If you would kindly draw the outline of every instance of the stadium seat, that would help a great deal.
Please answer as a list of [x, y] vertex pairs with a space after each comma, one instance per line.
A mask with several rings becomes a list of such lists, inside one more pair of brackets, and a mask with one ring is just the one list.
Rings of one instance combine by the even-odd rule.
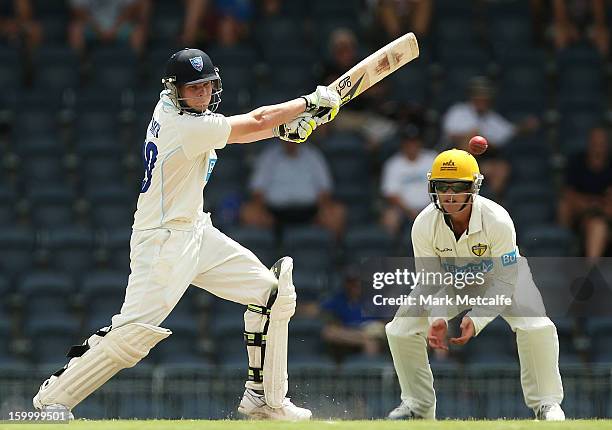
[[303, 49], [306, 45], [303, 30], [298, 23], [286, 19], [285, 18], [264, 18], [254, 30], [254, 35], [256, 43], [261, 50], [266, 60], [278, 50], [279, 42], [282, 40], [283, 48], [289, 51]]
[[162, 326], [171, 330], [173, 334], [170, 338], [158, 344], [153, 351], [153, 356], [159, 363], [166, 364], [198, 364], [206, 362], [205, 358], [200, 355], [198, 349], [198, 343], [199, 341], [197, 324], [194, 317], [192, 320], [177, 318], [176, 308], [162, 324]]
[[[181, 14], [181, 8], [177, 8], [174, 3], [161, 2], [157, 2], [153, 10], [153, 15], [151, 21], [151, 27], [156, 30], [151, 32], [151, 40], [155, 43], [163, 43], [168, 44], [168, 41], [172, 41], [176, 39], [177, 35], [181, 33], [183, 18]], [[170, 54], [165, 57], [165, 61], [169, 58]]]
[[50, 258], [52, 265], [58, 269], [63, 270], [76, 277], [92, 268], [93, 262], [94, 235], [92, 231], [81, 227], [72, 227], [55, 228], [50, 230], [43, 237], [42, 246], [49, 250]]
[[128, 226], [123, 228], [115, 228], [102, 231], [99, 236], [100, 240], [99, 246], [103, 251], [107, 264], [112, 268], [118, 271], [129, 273], [130, 257], [130, 242], [132, 231]]
[[212, 46], [208, 52], [215, 65], [219, 67], [222, 80], [226, 81], [224, 76], [226, 68], [231, 67], [241, 67], [252, 70], [252, 67], [256, 65], [258, 58], [257, 51], [249, 45], [235, 45], [237, 46], [227, 47], [228, 46], [218, 47]]
[[359, 17], [359, 13], [363, 7], [361, 0], [344, 0], [340, 2], [331, 2], [327, 0], [316, 0], [311, 4], [313, 17], [320, 17], [325, 18], [331, 16], [338, 16], [350, 18], [357, 20]]
[[109, 47], [99, 48], [93, 51], [91, 57], [93, 75], [88, 83], [92, 87], [102, 88], [118, 91], [135, 88], [137, 84], [136, 73], [139, 70], [136, 56], [130, 50], [120, 46], [114, 47]]
[[477, 46], [478, 38], [476, 33], [474, 30], [474, 21], [472, 16], [468, 16], [466, 17], [442, 17], [438, 20], [436, 20], [436, 24], [433, 29], [434, 33], [434, 39], [439, 47], [444, 47], [454, 45], [464, 47], [473, 47]]
[[593, 318], [588, 325], [588, 332], [591, 337], [592, 347], [592, 357], [597, 362], [608, 362], [612, 361], [612, 335], [610, 334], [612, 326], [612, 318], [606, 317], [600, 317], [598, 318]]
[[[22, 151], [24, 146], [28, 145], [31, 142], [38, 143], [42, 140], [45, 142], [49, 142], [48, 152], [52, 150], [57, 150], [59, 143], [53, 137], [58, 131], [58, 124], [56, 112], [49, 112], [45, 110], [38, 110], [30, 108], [24, 111], [18, 112], [15, 119], [15, 124], [13, 132], [14, 139], [18, 141], [24, 140], [29, 143], [21, 143], [17, 149], [18, 151]], [[38, 152], [36, 147], [33, 150], [28, 152], [34, 153]], [[29, 137], [34, 135], [34, 138]]]
[[296, 290], [300, 300], [309, 301], [318, 301], [322, 294], [330, 290], [329, 282], [329, 278], [328, 274], [321, 270], [314, 269], [308, 266], [299, 264], [299, 258], [296, 262], [293, 274], [293, 279]]
[[356, 184], [341, 184], [336, 187], [334, 191], [334, 197], [347, 206], [347, 225], [351, 228], [366, 224], [373, 222], [372, 208], [363, 202], [371, 200], [371, 193], [367, 186]]
[[46, 46], [41, 49], [32, 57], [33, 67], [33, 89], [50, 89], [64, 90], [68, 88], [78, 88], [80, 85], [80, 66], [77, 54], [68, 46]]
[[121, 161], [117, 153], [109, 154], [105, 151], [98, 153], [94, 150], [80, 157], [79, 167], [80, 177], [85, 186], [94, 186], [98, 184], [106, 184], [104, 185], [114, 184], [121, 185], [124, 171]]
[[[525, 250], [527, 256], [552, 257], [572, 256], [576, 254], [576, 246], [575, 239], [571, 231], [559, 226], [548, 224], [542, 225], [534, 225], [527, 229], [527, 227], [520, 236], [522, 245]], [[532, 208], [534, 211], [539, 210], [535, 207], [527, 206]]]
[[23, 297], [26, 317], [30, 320], [41, 318], [46, 318], [52, 315], [59, 314], [65, 315], [70, 313], [71, 309], [71, 304], [70, 299], [73, 295], [74, 291], [74, 285], [71, 278], [62, 272], [48, 271], [34, 271], [24, 276], [18, 286], [17, 292]]
[[33, 361], [40, 364], [51, 365], [58, 365], [63, 366], [66, 362], [65, 356], [71, 345], [80, 344], [79, 333], [80, 323], [69, 314], [64, 314], [46, 318], [40, 318], [27, 324], [25, 330], [26, 334], [30, 340], [32, 349], [30, 354]]
[[36, 237], [34, 231], [27, 229], [14, 226], [7, 226], [0, 229], [0, 265], [2, 272], [10, 277], [29, 271], [33, 267], [34, 259], [34, 252]]
[[368, 225], [370, 226], [357, 227], [349, 231], [346, 236], [345, 243], [347, 258], [347, 262], [352, 263], [359, 263], [361, 259], [368, 257], [385, 257], [390, 256], [393, 252], [392, 246], [393, 242], [389, 234], [380, 225]]
[[515, 17], [504, 15], [494, 19], [491, 23], [491, 31], [488, 33], [495, 50], [502, 51], [509, 46], [515, 48], [519, 46], [529, 50], [533, 44], [533, 36], [531, 30], [531, 22], [524, 16], [515, 16]]
[[543, 202], [547, 203], [552, 207], [556, 206], [556, 198], [555, 191], [545, 183], [535, 182], [536, 183], [517, 184], [508, 189], [505, 199], [505, 205], [508, 209], [510, 211], [519, 206], [527, 204], [535, 204]]
[[9, 225], [15, 222], [16, 218], [16, 214], [14, 208], [17, 202], [17, 194], [13, 188], [9, 186], [0, 185], [0, 225]]
[[28, 194], [28, 199], [31, 203], [31, 208], [30, 213], [33, 224], [40, 228], [53, 228], [72, 225], [74, 222], [74, 214], [73, 207], [75, 199], [74, 191], [70, 187], [61, 185], [42, 186], [36, 187], [32, 186]]
[[289, 328], [289, 335], [288, 352], [289, 356], [296, 357], [308, 355], [320, 355], [322, 351], [320, 333], [323, 327], [322, 323], [319, 319], [301, 318], [297, 317], [292, 319]]
[[333, 177], [335, 186], [340, 187], [352, 185], [363, 185], [367, 186], [370, 182], [370, 172], [367, 158], [359, 154], [356, 154], [352, 156], [343, 156], [329, 157], [328, 161]]
[[218, 363], [231, 366], [240, 366], [245, 368], [246, 374], [247, 361], [248, 357], [246, 347], [243, 336], [244, 328], [244, 324], [242, 318], [242, 313], [234, 316], [229, 316], [215, 320], [213, 325], [210, 327], [211, 333], [214, 337], [215, 341], [215, 358]]
[[250, 227], [233, 227], [227, 233], [227, 235], [253, 252], [268, 268], [274, 263], [278, 254], [276, 250], [276, 245], [274, 237], [271, 231]]
[[80, 292], [83, 298], [83, 303], [87, 311], [88, 320], [86, 323], [87, 328], [95, 330], [103, 326], [110, 325], [110, 320], [113, 315], [119, 313], [122, 304], [124, 299], [128, 280], [127, 273], [108, 270], [106, 271], [96, 271], [86, 274], [82, 279]]
[[388, 96], [393, 100], [410, 103], [424, 104], [430, 88], [429, 81], [429, 77], [427, 71], [423, 65], [415, 63], [411, 68], [410, 73], [395, 73], [388, 77], [392, 89]]
[[444, 75], [441, 88], [433, 94], [432, 98], [433, 106], [442, 116], [450, 106], [458, 101], [464, 101], [467, 97], [467, 84], [472, 77], [486, 75], [486, 65], [456, 65], [449, 69], [444, 70]]
[[23, 65], [21, 60], [22, 56], [19, 56], [16, 50], [2, 45], [0, 48], [0, 85], [4, 88], [16, 87], [21, 88], [23, 81]]
[[332, 234], [327, 230], [317, 226], [305, 226], [289, 228], [284, 232], [283, 243], [284, 252], [294, 258], [296, 268], [301, 267], [315, 271], [326, 271], [330, 269], [333, 263], [334, 242]]
[[133, 217], [135, 210], [136, 200], [138, 196], [135, 188], [132, 194], [125, 186], [103, 185], [91, 187], [87, 192], [86, 197], [89, 201], [92, 209], [90, 212], [93, 225], [97, 228], [104, 228], [106, 229], [127, 227], [133, 224]]
[[53, 134], [45, 136], [31, 136], [26, 140], [24, 135], [19, 137], [18, 153], [21, 158], [21, 172], [22, 177], [27, 184], [36, 185], [55, 183], [60, 183], [65, 179], [64, 170], [64, 161], [61, 155], [62, 148], [57, 138]]
[[[92, 146], [89, 141], [94, 137], [103, 136], [113, 137], [117, 135], [118, 123], [117, 113], [110, 111], [103, 111], [89, 110], [82, 112], [78, 112], [76, 120], [77, 126], [77, 131], [79, 138], [79, 144], [77, 148], [78, 152], [82, 154], [87, 153]], [[107, 145], [95, 149], [112, 148], [112, 141]]]
[[0, 369], [6, 368], [7, 370], [14, 366], [19, 365], [21, 359], [15, 355], [12, 350], [13, 340], [13, 330], [11, 326], [11, 321], [0, 312], [0, 339], [3, 339], [0, 343]]

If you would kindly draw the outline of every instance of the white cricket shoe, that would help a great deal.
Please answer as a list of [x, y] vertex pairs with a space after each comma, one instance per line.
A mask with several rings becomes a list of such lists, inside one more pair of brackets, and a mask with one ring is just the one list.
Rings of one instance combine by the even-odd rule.
[[283, 405], [279, 408], [272, 408], [266, 404], [265, 399], [263, 394], [259, 394], [250, 389], [246, 389], [242, 399], [238, 408], [238, 412], [252, 419], [265, 420], [296, 421], [309, 420], [313, 413], [308, 409], [297, 407], [291, 402], [289, 398], [284, 398]]
[[400, 405], [394, 409], [389, 413], [387, 418], [391, 420], [396, 420], [423, 419], [423, 417], [417, 414], [412, 410], [408, 404], [402, 401]]
[[66, 406], [59, 404], [53, 404], [49, 405], [43, 405], [42, 404], [40, 408], [36, 408], [39, 409], [44, 412], [58, 412], [63, 413], [63, 417], [70, 421], [74, 420], [75, 418], [73, 414]]
[[535, 409], [536, 420], [551, 421], [565, 421], [565, 414], [560, 405], [555, 403], [556, 404], [543, 404]]

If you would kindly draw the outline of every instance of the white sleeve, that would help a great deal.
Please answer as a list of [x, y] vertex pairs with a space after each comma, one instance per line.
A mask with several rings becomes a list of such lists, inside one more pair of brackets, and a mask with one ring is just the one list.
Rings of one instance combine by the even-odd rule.
[[226, 117], [219, 114], [208, 114], [201, 116], [181, 115], [179, 121], [177, 121], [177, 132], [179, 136], [179, 141], [187, 158], [192, 159], [212, 149], [221, 149], [226, 145], [231, 131], [231, 127]]
[[477, 118], [472, 113], [467, 105], [462, 103], [452, 106], [445, 115], [443, 121], [443, 131], [445, 136], [460, 134], [465, 134], [473, 130], [478, 128]]
[[387, 161], [383, 167], [382, 179], [381, 182], [381, 190], [384, 197], [396, 196], [400, 194], [400, 185], [397, 176], [397, 171], [396, 167], [395, 158], [392, 158]]
[[513, 137], [516, 132], [516, 128], [513, 124], [497, 113], [491, 113], [487, 122], [487, 130], [482, 132], [488, 134], [487, 138], [491, 140], [493, 144], [500, 146], [504, 145]]

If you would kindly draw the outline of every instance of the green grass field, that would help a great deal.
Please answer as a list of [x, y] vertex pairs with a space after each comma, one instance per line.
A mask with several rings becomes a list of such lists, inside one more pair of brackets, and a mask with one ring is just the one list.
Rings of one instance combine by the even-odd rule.
[[495, 421], [462, 421], [450, 420], [431, 422], [424, 421], [400, 422], [378, 421], [313, 421], [302, 423], [291, 423], [250, 421], [160, 420], [135, 420], [95, 421], [77, 420], [67, 424], [0, 424], [0, 430], [32, 429], [39, 428], [45, 430], [66, 429], [68, 424], [70, 430], [175, 430], [200, 430], [204, 429], [235, 430], [346, 430], [440, 430], [512, 430], [533, 429], [558, 430], [593, 430], [612, 429], [612, 420], [570, 420], [563, 422], [546, 422], [501, 420]]

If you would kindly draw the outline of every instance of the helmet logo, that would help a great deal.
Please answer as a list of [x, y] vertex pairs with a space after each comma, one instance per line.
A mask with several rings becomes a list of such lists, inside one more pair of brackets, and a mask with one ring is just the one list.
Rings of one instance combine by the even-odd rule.
[[197, 56], [189, 59], [192, 66], [199, 72], [201, 72], [203, 68], [203, 60], [201, 56]]
[[488, 247], [486, 244], [478, 243], [478, 244], [471, 247], [473, 254], [479, 257], [483, 255], [486, 251]]
[[456, 171], [457, 169], [457, 168], [452, 160], [450, 160], [442, 163], [442, 167], [439, 169], [442, 171]]

